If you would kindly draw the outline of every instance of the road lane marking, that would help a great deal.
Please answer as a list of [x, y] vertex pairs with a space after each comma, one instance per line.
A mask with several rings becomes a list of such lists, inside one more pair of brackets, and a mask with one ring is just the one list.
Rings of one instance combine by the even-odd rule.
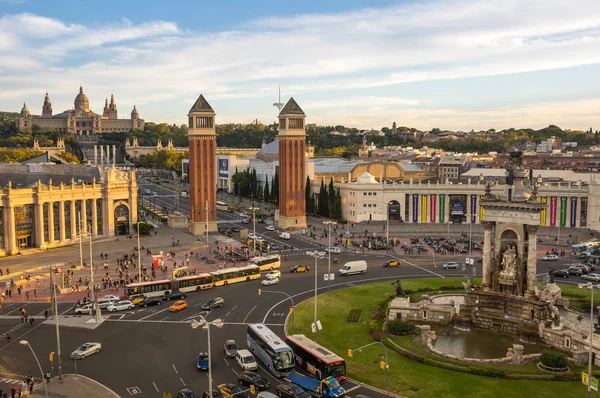
[[355, 386], [349, 389], [345, 389], [346, 394], [347, 393], [355, 390], [361, 387], [362, 386], [357, 386], [359, 385]]
[[246, 321], [250, 314], [257, 306], [256, 304], [248, 313], [245, 318], [244, 317], [243, 323], [246, 323]]
[[141, 321], [146, 319], [150, 317], [158, 314], [162, 312], [167, 311], [169, 310], [168, 306], [167, 308], [163, 309], [146, 316], [139, 319], [136, 321]]
[[186, 386], [186, 384], [180, 376], [180, 379], [184, 386]]
[[224, 360], [229, 367], [229, 364], [226, 358], [224, 356], [223, 358]]
[[390, 257], [395, 259], [399, 261], [403, 261], [408, 264], [412, 266], [420, 269], [441, 278], [445, 278], [446, 277], [433, 271], [431, 271], [425, 268], [412, 263], [404, 259], [390, 255]]
[[172, 364], [172, 366], [176, 373], [178, 374], [178, 372], [174, 364]]
[[159, 392], [159, 390], [156, 384], [154, 383], [156, 382], [151, 383], [153, 384], [157, 392]]

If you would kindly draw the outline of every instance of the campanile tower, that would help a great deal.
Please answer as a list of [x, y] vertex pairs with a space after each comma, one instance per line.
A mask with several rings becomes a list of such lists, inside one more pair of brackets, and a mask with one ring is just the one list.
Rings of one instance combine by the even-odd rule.
[[284, 228], [299, 228], [306, 227], [305, 194], [306, 169], [305, 158], [305, 114], [293, 98], [290, 99], [279, 114], [279, 190], [279, 227]]
[[204, 97], [200, 95], [188, 113], [189, 173], [190, 195], [190, 232], [195, 235], [202, 235], [217, 230], [216, 217], [216, 173], [215, 169], [216, 155], [216, 145], [215, 112]]

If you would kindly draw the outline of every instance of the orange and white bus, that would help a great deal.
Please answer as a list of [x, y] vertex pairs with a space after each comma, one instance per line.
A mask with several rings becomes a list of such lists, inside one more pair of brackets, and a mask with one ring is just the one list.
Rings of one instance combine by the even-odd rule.
[[172, 284], [170, 280], [154, 280], [156, 281], [140, 282], [127, 284], [125, 288], [125, 296], [128, 297], [134, 294], [142, 294], [148, 297], [154, 297], [163, 296], [172, 292]]
[[211, 288], [213, 287], [213, 278], [211, 274], [207, 273], [202, 273], [204, 274], [186, 276], [179, 278], [175, 278], [173, 282], [179, 291], [183, 292], [187, 292], [198, 291]]
[[346, 380], [346, 367], [345, 360], [341, 357], [313, 341], [301, 333], [296, 335], [288, 335], [285, 342], [294, 350], [296, 364], [300, 366], [319, 380], [329, 377], [334, 377], [339, 381]]

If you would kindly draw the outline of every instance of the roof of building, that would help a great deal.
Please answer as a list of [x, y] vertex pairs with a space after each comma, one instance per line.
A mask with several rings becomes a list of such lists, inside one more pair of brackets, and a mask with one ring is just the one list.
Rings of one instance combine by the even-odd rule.
[[[561, 179], [564, 181], [570, 181], [574, 182], [578, 181], [587, 182], [592, 179], [595, 180], [597, 173], [579, 173], [569, 170], [553, 170], [533, 169], [533, 175], [536, 179], [539, 175], [545, 180], [554, 180]], [[467, 178], [479, 178], [482, 174], [484, 178], [489, 177], [503, 178], [506, 177], [506, 170], [503, 168], [473, 168], [462, 174], [462, 177]]]
[[378, 183], [374, 176], [367, 172], [366, 172], [358, 176], [356, 183], [361, 184], [378, 184]]
[[398, 165], [405, 171], [408, 172], [419, 172], [424, 170], [419, 166], [415, 164], [409, 163], [402, 163]]
[[279, 114], [279, 116], [292, 115], [305, 115], [304, 111], [303, 111], [294, 99], [295, 98], [291, 97]]
[[343, 159], [339, 158], [313, 158], [307, 160], [314, 164], [314, 173], [348, 173], [352, 171], [360, 162], [356, 162]]
[[269, 155], [278, 155], [279, 153], [279, 141], [280, 140], [276, 139], [275, 140], [261, 147], [261, 148], [258, 152], [258, 154]]
[[467, 156], [463, 155], [447, 155], [443, 157], [442, 157], [439, 163], [439, 165], [463, 165], [467, 160]]
[[0, 163], [0, 186], [7, 186], [11, 181], [13, 188], [19, 187], [23, 188], [35, 185], [39, 179], [43, 185], [48, 185], [51, 179], [53, 186], [59, 186], [61, 182], [67, 185], [71, 184], [72, 177], [75, 182], [92, 183], [94, 178], [100, 182], [100, 170], [96, 167], [79, 164], [65, 164], [31, 163], [27, 164], [11, 163]]
[[200, 95], [190, 110], [189, 113], [198, 112], [213, 112], [214, 114], [214, 110], [203, 96], [201, 93]]

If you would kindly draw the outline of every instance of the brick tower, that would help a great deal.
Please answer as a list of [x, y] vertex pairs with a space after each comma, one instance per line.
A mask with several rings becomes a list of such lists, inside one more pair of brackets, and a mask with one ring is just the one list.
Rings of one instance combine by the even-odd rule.
[[215, 112], [202, 95], [200, 95], [188, 113], [189, 171], [190, 197], [190, 232], [195, 235], [205, 235], [208, 227], [208, 232], [217, 231], [216, 216], [216, 173], [215, 169], [216, 155], [216, 145]]
[[305, 114], [293, 98], [290, 99], [279, 114], [279, 132], [278, 136], [279, 142], [279, 227], [284, 228], [299, 228], [306, 227], [305, 192], [306, 173], [305, 168]]

